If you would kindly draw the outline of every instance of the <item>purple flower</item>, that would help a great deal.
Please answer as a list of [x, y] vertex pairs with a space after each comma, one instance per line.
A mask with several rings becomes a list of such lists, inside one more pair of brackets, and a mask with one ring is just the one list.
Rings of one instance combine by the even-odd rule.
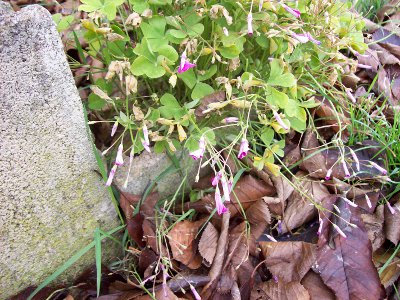
[[215, 196], [215, 201], [218, 215], [220, 215], [226, 212], [227, 212], [228, 209], [225, 207], [222, 201], [220, 190], [218, 186], [216, 187]]
[[118, 121], [116, 121], [116, 123], [115, 121], [111, 131], [111, 136], [112, 138], [115, 134], [118, 127]]
[[123, 152], [123, 144], [122, 141], [118, 148], [117, 154], [115, 162], [115, 165], [119, 166], [123, 165], [124, 162], [122, 154]]
[[253, 30], [252, 23], [253, 19], [252, 14], [250, 11], [247, 17], [248, 33], [248, 35], [252, 36], [253, 34]]
[[249, 149], [249, 144], [246, 138], [243, 138], [241, 142], [240, 148], [239, 151], [238, 158], [241, 159], [245, 157], [248, 153]]
[[288, 126], [284, 123], [280, 116], [277, 112], [278, 111], [273, 111], [274, 116], [276, 120], [279, 124], [284, 130], [289, 130]]
[[223, 120], [222, 122], [226, 124], [231, 123], [237, 123], [239, 120], [239, 118], [235, 117], [228, 117], [224, 119]]
[[225, 36], [229, 36], [229, 32], [227, 28], [225, 27], [223, 27], [223, 32]]
[[321, 42], [312, 37], [312, 35], [308, 32], [304, 34], [297, 34], [293, 33], [292, 36], [298, 40], [298, 41], [302, 43], [306, 43], [310, 41], [317, 45], [320, 45], [321, 43]]
[[320, 223], [317, 233], [317, 235], [320, 236], [322, 231], [323, 225], [323, 221], [320, 217], [319, 222]]
[[358, 102], [357, 101], [356, 99], [350, 91], [349, 89], [346, 89], [346, 93], [350, 100], [354, 103]]
[[293, 9], [285, 4], [283, 3], [281, 4], [282, 6], [286, 11], [290, 13], [297, 18], [299, 18], [301, 14], [299, 10], [295, 9]]
[[352, 157], [356, 164], [356, 167], [357, 171], [360, 171], [360, 164], [357, 156], [354, 151], [350, 148], [349, 147], [350, 154], [351, 152]]
[[190, 156], [195, 160], [196, 160], [203, 157], [205, 150], [205, 141], [204, 137], [201, 137], [199, 141], [199, 149], [198, 149], [194, 151], [189, 153]]
[[195, 300], [201, 300], [201, 298], [196, 289], [190, 284], [190, 288], [195, 298]]
[[383, 168], [374, 162], [372, 161], [370, 161], [370, 164], [382, 173], [382, 175], [387, 175], [387, 170]]
[[328, 170], [326, 174], [325, 179], [326, 180], [330, 180], [332, 172], [332, 167], [329, 169]]
[[396, 213], [394, 209], [388, 201], [387, 203], [386, 203], [388, 208], [389, 208], [390, 213], [394, 215]]
[[180, 65], [178, 68], [177, 72], [180, 74], [187, 71], [188, 70], [196, 66], [196, 64], [190, 63], [191, 62], [187, 59], [186, 50], [181, 54], [181, 58]]
[[217, 186], [219, 181], [222, 177], [222, 172], [220, 171], [213, 177], [212, 182], [212, 186]]
[[231, 192], [227, 181], [225, 176], [222, 176], [221, 181], [222, 186], [224, 194], [225, 200], [226, 202], [230, 202], [230, 192]]
[[263, 7], [263, 0], [259, 0], [259, 11], [260, 13]]
[[351, 176], [351, 175], [347, 167], [347, 165], [344, 159], [342, 159], [342, 166], [345, 173], [345, 177], [348, 178]]
[[112, 182], [118, 166], [115, 164], [111, 170], [109, 174], [109, 176], [107, 182], [106, 181], [106, 186], [110, 186]]
[[343, 231], [338, 227], [340, 226], [335, 225], [337, 224], [332, 223], [333, 226], [336, 230], [343, 238], [347, 238], [347, 237]]
[[149, 146], [150, 146], [148, 130], [146, 124], [144, 124], [142, 129], [144, 138], [144, 140], [142, 140], [142, 144], [146, 151], [148, 151], [150, 153], [151, 151]]

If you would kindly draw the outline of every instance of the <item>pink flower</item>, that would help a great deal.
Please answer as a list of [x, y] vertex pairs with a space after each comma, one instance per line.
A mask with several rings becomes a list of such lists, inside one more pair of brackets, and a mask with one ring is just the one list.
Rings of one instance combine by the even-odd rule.
[[229, 32], [227, 28], [225, 27], [223, 27], [223, 32], [225, 36], [229, 36]]
[[201, 298], [196, 289], [190, 284], [190, 288], [195, 298], [195, 300], [201, 300]]
[[148, 130], [146, 124], [143, 124], [143, 128], [142, 128], [144, 139], [143, 141], [142, 139], [142, 144], [146, 151], [151, 152], [150, 147], [149, 148], [150, 144], [148, 135]]
[[333, 226], [336, 230], [343, 238], [347, 238], [347, 237], [343, 231], [338, 227], [340, 226], [335, 225], [337, 224], [332, 223]]
[[221, 181], [222, 186], [224, 194], [225, 200], [226, 202], [230, 202], [230, 192], [231, 192], [227, 181], [225, 176], [222, 176]]
[[279, 124], [284, 130], [289, 130], [288, 126], [284, 123], [280, 116], [277, 112], [278, 111], [273, 111], [274, 116], [276, 120]]
[[293, 33], [292, 36], [298, 40], [298, 41], [302, 43], [306, 43], [310, 41], [317, 45], [320, 45], [321, 43], [321, 42], [312, 37], [312, 35], [308, 32], [304, 34], [297, 34]]
[[352, 94], [349, 89], [346, 89], [346, 93], [350, 100], [354, 103], [358, 102], [357, 101], [356, 99]]
[[247, 139], [245, 138], [243, 138], [241, 142], [241, 143], [239, 151], [238, 158], [241, 159], [245, 157], [248, 153], [249, 149], [249, 145]]
[[348, 199], [344, 197], [342, 199], [351, 206], [354, 207], [358, 207], [358, 205]]
[[116, 123], [115, 121], [111, 131], [111, 136], [112, 138], [115, 134], [118, 127], [118, 121], [116, 121]]
[[281, 4], [284, 9], [288, 12], [290, 13], [297, 18], [299, 18], [301, 14], [299, 10], [290, 8], [290, 7], [285, 4], [281, 3], [283, 4]]
[[349, 150], [355, 163], [356, 163], [356, 167], [357, 171], [360, 171], [360, 164], [357, 156], [354, 151], [350, 148], [349, 149]]
[[363, 64], [359, 64], [358, 62], [357, 67], [365, 69], [372, 69], [372, 66], [367, 65]]
[[222, 122], [226, 124], [231, 123], [237, 123], [239, 120], [239, 118], [235, 117], [228, 117], [224, 119], [223, 120]]
[[263, 0], [259, 0], [259, 11], [260, 13], [263, 7]]
[[328, 170], [326, 174], [325, 179], [326, 180], [330, 180], [332, 172], [332, 167], [329, 169]]
[[265, 234], [267, 238], [273, 242], [278, 242], [274, 237], [268, 234]]
[[212, 186], [217, 186], [219, 181], [222, 177], [222, 172], [220, 171], [213, 177], [212, 182]]
[[186, 50], [181, 54], [181, 58], [180, 65], [178, 68], [177, 72], [180, 74], [187, 71], [188, 70], [196, 66], [196, 64], [190, 63], [191, 62], [187, 59]]
[[198, 149], [194, 151], [189, 153], [190, 156], [195, 160], [196, 160], [203, 157], [205, 150], [205, 141], [204, 137], [201, 137], [199, 141], [199, 149]]
[[394, 215], [396, 213], [394, 209], [388, 201], [387, 203], [386, 203], [388, 208], [390, 212], [390, 213]]
[[115, 162], [115, 165], [119, 166], [123, 165], [124, 162], [122, 154], [123, 152], [123, 144], [122, 141], [118, 148], [117, 154]]
[[374, 162], [372, 161], [370, 161], [370, 164], [382, 173], [382, 175], [387, 175], [387, 170], [383, 168]]
[[348, 178], [351, 176], [351, 175], [347, 167], [347, 165], [344, 159], [342, 159], [342, 166], [345, 173], [345, 177]]
[[107, 182], [106, 181], [106, 186], [110, 186], [112, 182], [118, 166], [115, 164], [111, 170], [109, 174], [109, 176]]
[[218, 186], [216, 187], [215, 196], [215, 201], [218, 215], [220, 215], [226, 212], [227, 212], [227, 208], [224, 205], [222, 201], [220, 190]]
[[321, 235], [322, 230], [323, 226], [323, 221], [320, 217], [319, 222], [320, 223], [317, 233], [318, 236]]
[[365, 197], [368, 207], [371, 208], [372, 208], [372, 204], [370, 200], [368, 195], [366, 194], [365, 193]]
[[252, 36], [253, 34], [253, 30], [252, 23], [253, 19], [252, 14], [250, 11], [247, 17], [248, 33], [248, 35]]

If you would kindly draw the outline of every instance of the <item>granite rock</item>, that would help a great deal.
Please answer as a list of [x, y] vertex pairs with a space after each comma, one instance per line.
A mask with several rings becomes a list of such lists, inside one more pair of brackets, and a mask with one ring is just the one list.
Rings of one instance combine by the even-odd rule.
[[[116, 213], [103, 181], [96, 172], [97, 165], [85, 124], [81, 101], [63, 50], [63, 46], [51, 17], [47, 10], [37, 5], [29, 6], [16, 13], [11, 10], [9, 5], [0, 1], [0, 205], [0, 299], [4, 299], [30, 285], [39, 284], [80, 249], [93, 241], [93, 233], [96, 227], [106, 230], [116, 227], [119, 223]], [[60, 277], [59, 281], [71, 279], [84, 268], [94, 262], [94, 254], [88, 254]]]

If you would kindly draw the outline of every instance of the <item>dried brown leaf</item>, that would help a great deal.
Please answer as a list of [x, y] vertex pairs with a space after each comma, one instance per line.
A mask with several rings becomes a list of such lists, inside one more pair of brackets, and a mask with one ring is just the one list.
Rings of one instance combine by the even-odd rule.
[[268, 299], [279, 300], [309, 300], [310, 296], [306, 289], [298, 282], [285, 283], [282, 281], [275, 282], [271, 280], [259, 283], [252, 289], [250, 300], [264, 300]]
[[[380, 275], [380, 279], [385, 288], [389, 287], [391, 285], [399, 278], [400, 274], [400, 258], [396, 256], [393, 257], [393, 258], [387, 266]], [[374, 253], [373, 257], [375, 264], [381, 267], [390, 260], [390, 259], [393, 254], [393, 250], [387, 251], [389, 250], [381, 250], [375, 253]]]
[[208, 223], [200, 239], [198, 249], [199, 247], [199, 252], [207, 264], [207, 266], [210, 266], [213, 262], [216, 252], [217, 245], [219, 234], [218, 232], [212, 224], [213, 223]]
[[384, 216], [384, 206], [381, 205], [376, 208], [376, 213], [372, 215], [370, 214], [362, 214], [361, 217], [364, 223], [368, 233], [368, 236], [372, 244], [373, 253], [374, 252], [381, 247], [385, 240], [385, 236], [383, 232]]
[[302, 278], [301, 283], [308, 292], [311, 300], [334, 300], [336, 299], [334, 293], [325, 285], [320, 276], [311, 270]]
[[277, 277], [279, 281], [287, 282], [300, 281], [310, 269], [316, 259], [316, 245], [303, 242], [260, 242], [260, 247], [265, 258], [265, 264], [273, 275]]
[[250, 223], [255, 225], [260, 224], [267, 225], [271, 223], [271, 215], [269, 210], [268, 205], [264, 200], [265, 199], [260, 199], [251, 206], [246, 210], [246, 214], [247, 218]]
[[[318, 117], [322, 119], [324, 123], [330, 126], [330, 128], [336, 132], [343, 129], [345, 126], [350, 124], [350, 120], [345, 116], [341, 114], [334, 109], [329, 101], [325, 99], [319, 100], [317, 98], [316, 102], [321, 104], [315, 109], [315, 113]], [[348, 131], [344, 130], [341, 134], [348, 135]]]
[[293, 183], [297, 188], [289, 197], [287, 206], [283, 216], [282, 233], [285, 233], [294, 229], [313, 219], [317, 214], [317, 210], [313, 203], [320, 203], [326, 196], [330, 194], [327, 188], [319, 182], [310, 181], [305, 178], [307, 174], [301, 171], [293, 177]]
[[168, 238], [172, 253], [174, 259], [184, 264], [188, 267], [192, 269], [196, 269], [200, 267], [202, 259], [197, 253], [197, 246], [195, 242], [195, 239], [200, 227], [204, 222], [204, 220], [194, 222], [187, 220], [183, 220], [185, 221], [178, 222], [171, 230], [168, 234]]
[[[331, 288], [339, 299], [383, 299], [385, 292], [381, 285], [377, 271], [372, 262], [372, 247], [365, 227], [361, 219], [359, 208], [350, 207], [346, 202], [339, 198], [336, 203], [340, 210], [342, 219], [332, 218], [332, 222], [338, 226], [347, 237], [346, 238], [339, 234], [337, 230], [333, 228], [330, 222], [324, 218], [323, 228], [318, 242], [317, 255], [317, 262], [313, 267], [314, 271], [318, 272], [326, 285]], [[324, 201], [324, 207], [329, 210], [323, 213], [328, 217], [333, 205], [335, 197], [327, 197]], [[357, 226], [356, 228], [349, 226], [347, 221]]]
[[195, 109], [195, 115], [198, 117], [204, 117], [203, 111], [206, 110], [208, 105], [212, 103], [218, 102], [225, 101], [226, 97], [226, 95], [225, 91], [218, 91], [202, 98], [201, 101], [200, 105]]
[[[385, 205], [384, 217], [385, 221], [385, 234], [388, 240], [392, 242], [396, 245], [397, 245], [400, 239], [400, 222], [399, 213], [397, 210], [394, 215], [390, 212], [389, 208]], [[392, 206], [400, 207], [400, 192], [393, 197], [392, 204], [393, 202]]]

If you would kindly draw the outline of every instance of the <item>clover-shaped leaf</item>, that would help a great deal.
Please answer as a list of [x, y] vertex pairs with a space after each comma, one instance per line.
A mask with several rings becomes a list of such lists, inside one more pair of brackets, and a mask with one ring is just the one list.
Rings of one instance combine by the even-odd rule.
[[275, 59], [270, 62], [270, 72], [268, 80], [267, 83], [273, 86], [290, 87], [296, 85], [296, 79], [293, 74], [289, 73], [283, 73], [283, 68], [280, 63], [279, 59]]
[[106, 16], [110, 21], [115, 19], [116, 15], [116, 7], [124, 3], [124, 0], [80, 0], [83, 4], [79, 6], [79, 10], [81, 10], [87, 12], [92, 13], [97, 11]]
[[205, 74], [200, 75], [196, 75], [193, 69], [187, 71], [178, 75], [187, 86], [192, 90], [191, 97], [194, 101], [194, 99], [200, 99], [204, 97], [213, 93], [214, 89], [210, 85], [202, 82], [210, 78], [214, 75], [217, 70], [217, 66], [213, 66], [204, 73]]

